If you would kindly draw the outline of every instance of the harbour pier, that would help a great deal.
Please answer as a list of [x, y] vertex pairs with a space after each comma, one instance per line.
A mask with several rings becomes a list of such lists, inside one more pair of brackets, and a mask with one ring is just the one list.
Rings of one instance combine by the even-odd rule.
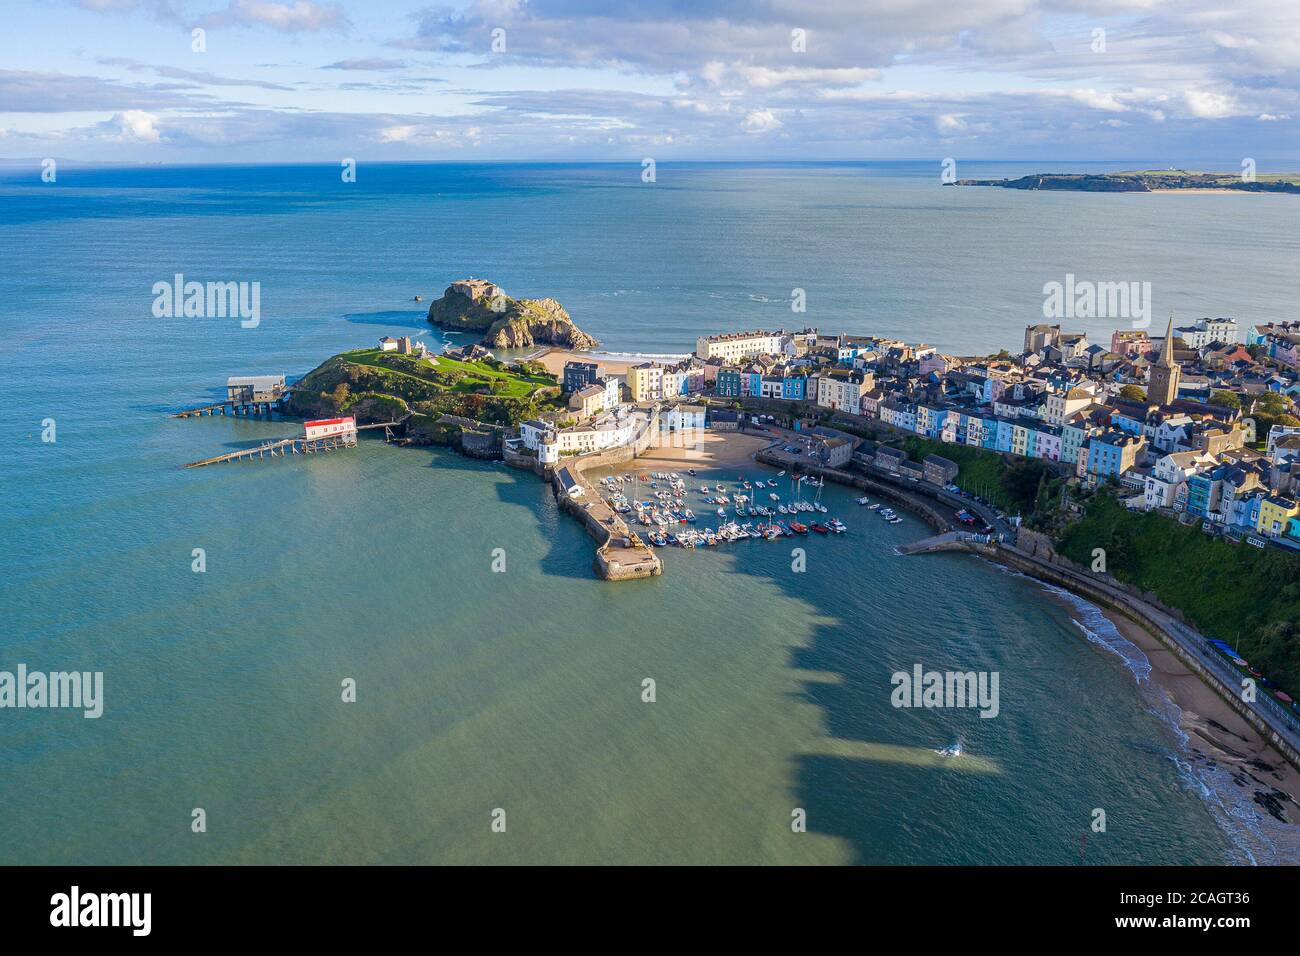
[[292, 387], [286, 385], [284, 374], [261, 376], [234, 376], [227, 378], [226, 399], [175, 413], [172, 417], [181, 418], [227, 415], [270, 419], [273, 412], [284, 412], [287, 402], [292, 393]]
[[384, 428], [386, 441], [393, 441], [406, 419], [388, 422], [356, 426], [350, 418], [325, 422], [306, 422], [304, 435], [271, 441], [260, 445], [215, 456], [186, 464], [184, 468], [197, 468], [215, 464], [239, 462], [292, 455], [324, 453], [357, 446], [357, 432], [366, 430]]

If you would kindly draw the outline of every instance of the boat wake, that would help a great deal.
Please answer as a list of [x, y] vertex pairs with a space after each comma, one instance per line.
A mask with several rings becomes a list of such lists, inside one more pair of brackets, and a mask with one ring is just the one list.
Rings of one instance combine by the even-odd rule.
[[932, 751], [940, 756], [951, 757], [957, 757], [963, 755], [963, 745], [960, 736], [956, 741], [944, 748]]

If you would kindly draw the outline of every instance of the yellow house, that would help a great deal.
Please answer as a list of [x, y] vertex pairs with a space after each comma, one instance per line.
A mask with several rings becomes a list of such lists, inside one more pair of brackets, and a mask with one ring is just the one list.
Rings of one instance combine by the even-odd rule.
[[663, 395], [663, 367], [656, 364], [647, 362], [630, 368], [627, 373], [626, 382], [633, 402], [640, 402], [661, 399]]
[[1012, 428], [1011, 451], [1015, 454], [1023, 456], [1028, 456], [1030, 429], [1018, 424], [1013, 424]]
[[1258, 521], [1255, 530], [1267, 535], [1274, 536], [1284, 534], [1290, 519], [1300, 514], [1300, 505], [1294, 500], [1279, 496], [1268, 496], [1261, 501]]

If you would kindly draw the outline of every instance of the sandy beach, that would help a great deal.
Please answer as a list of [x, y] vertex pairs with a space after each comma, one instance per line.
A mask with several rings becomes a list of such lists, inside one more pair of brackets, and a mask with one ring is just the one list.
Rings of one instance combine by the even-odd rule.
[[540, 362], [552, 374], [562, 377], [564, 365], [569, 361], [594, 362], [598, 365], [599, 375], [625, 376], [629, 368], [640, 363], [641, 360], [615, 357], [596, 352], [585, 352], [551, 349], [543, 353], [530, 356], [532, 360]]
[[1154, 188], [1149, 190], [1150, 193], [1167, 194], [1185, 194], [1218, 195], [1230, 194], [1235, 195], [1260, 195], [1265, 193], [1255, 191], [1223, 188], [1183, 189]]
[[769, 444], [771, 440], [735, 432], [715, 432], [705, 430], [698, 435], [698, 440], [688, 447], [666, 447], [652, 448], [632, 462], [609, 469], [602, 469], [592, 472], [598, 475], [609, 472], [624, 473], [678, 472], [683, 473], [688, 469], [726, 469], [737, 473], [727, 476], [732, 479], [754, 466], [753, 455]]
[[1188, 737], [1189, 757], [1194, 765], [1205, 762], [1222, 767], [1231, 773], [1237, 786], [1254, 790], [1254, 803], [1277, 820], [1293, 825], [1300, 823], [1300, 773], [1271, 748], [1256, 730], [1227, 705], [1218, 695], [1148, 631], [1118, 612], [1102, 607], [1102, 612], [1117, 628], [1124, 637], [1142, 650], [1152, 665], [1150, 680], [1167, 692], [1181, 711], [1180, 725]]

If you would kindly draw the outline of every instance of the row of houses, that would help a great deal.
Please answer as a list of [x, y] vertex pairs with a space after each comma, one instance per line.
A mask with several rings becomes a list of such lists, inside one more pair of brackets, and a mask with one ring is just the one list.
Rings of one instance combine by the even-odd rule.
[[[836, 413], [870, 419], [929, 439], [1048, 461], [1060, 473], [1089, 485], [1110, 481], [1127, 491], [1129, 507], [1165, 510], [1300, 545], [1300, 450], [1300, 427], [1274, 424], [1264, 451], [1258, 451], [1250, 409], [1269, 395], [1292, 409], [1300, 391], [1290, 349], [1300, 337], [1300, 323], [1254, 326], [1243, 348], [1233, 318], [1205, 318], [1189, 325], [1175, 325], [1171, 316], [1163, 338], [1150, 338], [1144, 330], [1116, 330], [1107, 347], [1092, 348], [1083, 334], [1064, 332], [1058, 324], [1026, 327], [1023, 353], [980, 360], [961, 360], [930, 348], [865, 338], [815, 336], [795, 347], [786, 339], [777, 355], [748, 355], [742, 365], [724, 365], [716, 374], [715, 395], [732, 398], [756, 397], [813, 402]], [[751, 334], [745, 348], [757, 347], [761, 340]], [[1233, 401], [1215, 403], [1224, 391]]]

